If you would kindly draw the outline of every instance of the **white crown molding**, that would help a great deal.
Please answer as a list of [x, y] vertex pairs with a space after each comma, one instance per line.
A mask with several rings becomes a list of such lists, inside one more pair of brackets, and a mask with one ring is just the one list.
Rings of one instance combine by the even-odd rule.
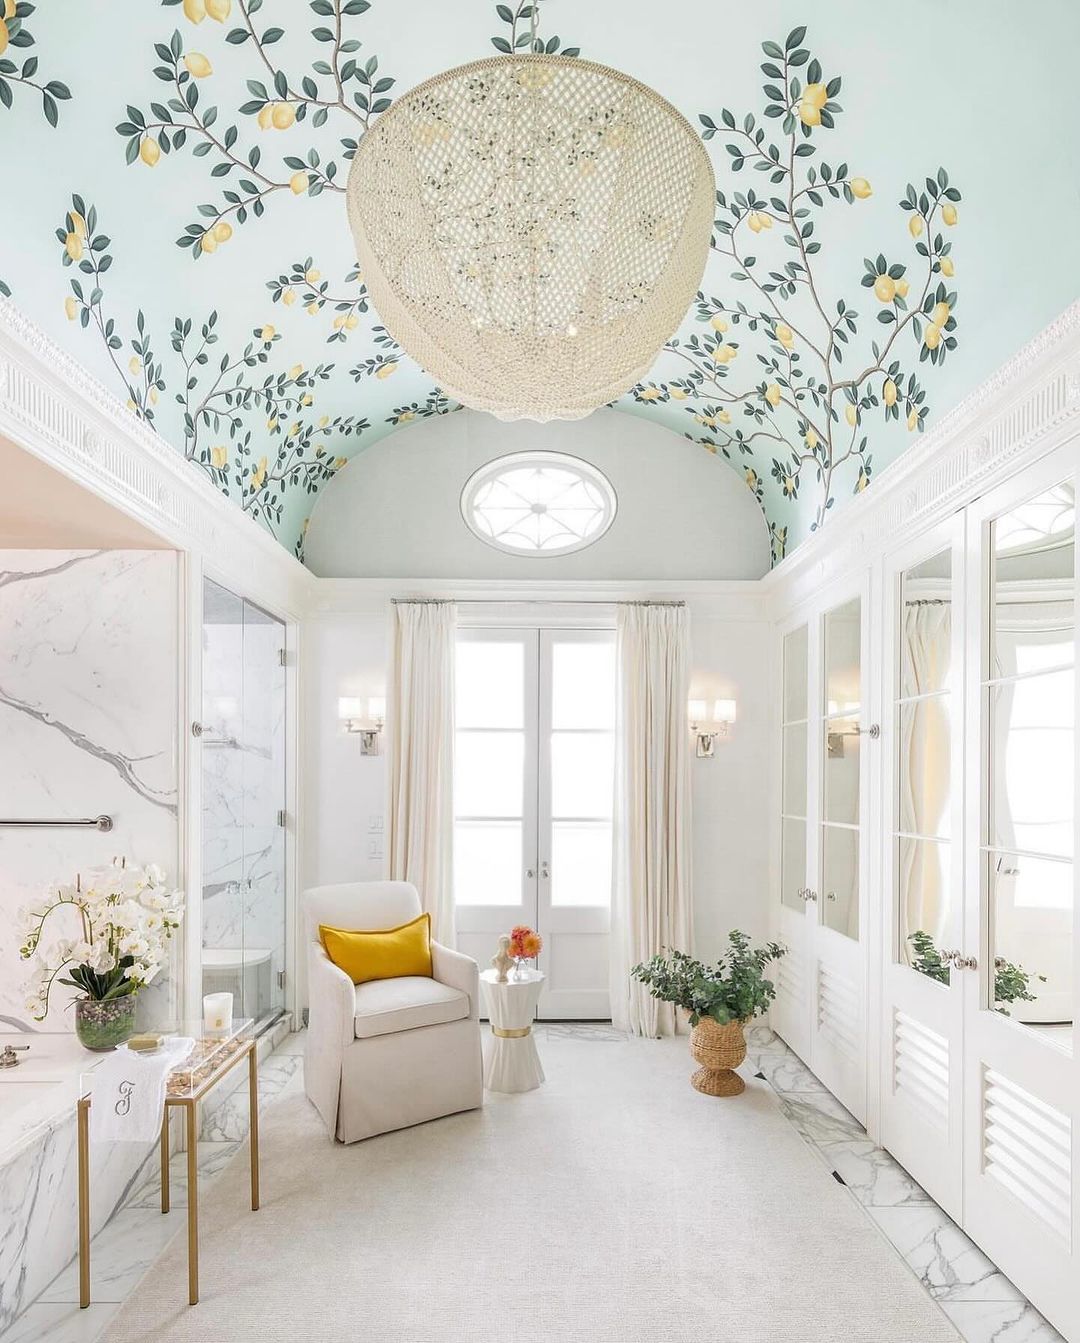
[[263, 528], [227, 499], [176, 450], [128, 411], [123, 403], [27, 318], [11, 300], [0, 299], [0, 433], [151, 529], [176, 548], [200, 553], [207, 568], [229, 578], [231, 587], [283, 615], [296, 617], [306, 608], [317, 580]]
[[890, 465], [863, 494], [845, 504], [823, 529], [804, 542], [762, 580], [777, 617], [834, 579], [870, 564], [899, 540], [906, 540], [958, 510], [1010, 475], [1076, 435], [1080, 424], [1080, 304], [1078, 300]]

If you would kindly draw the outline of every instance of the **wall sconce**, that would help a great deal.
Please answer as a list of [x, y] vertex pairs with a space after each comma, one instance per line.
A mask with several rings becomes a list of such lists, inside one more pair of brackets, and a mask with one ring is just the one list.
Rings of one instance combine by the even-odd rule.
[[737, 705], [734, 699], [715, 699], [710, 712], [707, 702], [703, 700], [690, 700], [687, 705], [691, 731], [696, 735], [696, 753], [698, 758], [711, 759], [715, 752], [715, 740], [718, 736], [728, 738], [731, 726], [737, 720]]
[[379, 737], [385, 722], [385, 698], [381, 697], [340, 697], [338, 703], [338, 712], [347, 732], [361, 735], [360, 749], [362, 755], [379, 755]]

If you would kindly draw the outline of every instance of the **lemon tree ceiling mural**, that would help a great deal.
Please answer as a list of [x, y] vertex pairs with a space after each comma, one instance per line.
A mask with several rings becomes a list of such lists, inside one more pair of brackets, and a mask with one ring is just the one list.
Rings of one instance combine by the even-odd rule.
[[[765, 513], [775, 560], [804, 538], [1077, 295], [1077, 149], [1068, 96], [1080, 16], [1066, 0], [1037, 0], [986, 19], [978, 0], [912, 0], [902, 24], [856, 0], [810, 9], [788, 1], [723, 7], [673, 0], [661, 10], [640, 0], [541, 0], [538, 49], [599, 59], [651, 84], [699, 127], [717, 172], [716, 222], [702, 292], [647, 378], [616, 405], [662, 421], [741, 473]], [[6, 182], [0, 288], [239, 506], [302, 557], [304, 527], [321, 487], [363, 447], [415, 418], [449, 413], [456, 408], [401, 351], [371, 306], [351, 250], [343, 187], [359, 139], [398, 93], [444, 68], [490, 53], [529, 49], [532, 5], [412, 0], [87, 0], [74, 27], [69, 6], [0, 0], [0, 154]]]

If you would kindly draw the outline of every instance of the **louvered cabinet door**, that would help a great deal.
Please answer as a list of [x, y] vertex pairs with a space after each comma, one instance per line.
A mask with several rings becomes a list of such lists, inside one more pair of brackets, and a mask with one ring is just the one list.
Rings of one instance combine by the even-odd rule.
[[1067, 1339], [1080, 1339], [1080, 1214], [1076, 1189], [1080, 1119], [1080, 1067], [1074, 1026], [1080, 946], [1076, 876], [1077, 835], [1076, 778], [1077, 629], [1074, 537], [1079, 448], [1071, 445], [1053, 452], [978, 502], [968, 511], [967, 774], [966, 847], [972, 858], [967, 872], [963, 955], [965, 1055], [964, 1226], [971, 1236]]
[[882, 736], [883, 788], [882, 975], [883, 1020], [879, 1081], [881, 1142], [954, 1219], [962, 1216], [963, 1068], [963, 973], [953, 964], [962, 939], [963, 855], [959, 839], [963, 825], [963, 754], [959, 745], [963, 716], [963, 519], [959, 516], [894, 553], [884, 567], [882, 666], [884, 675]]

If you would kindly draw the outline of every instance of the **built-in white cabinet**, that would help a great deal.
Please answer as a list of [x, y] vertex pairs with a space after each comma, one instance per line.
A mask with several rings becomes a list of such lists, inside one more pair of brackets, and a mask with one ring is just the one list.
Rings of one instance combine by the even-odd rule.
[[866, 1118], [864, 844], [866, 793], [862, 756], [869, 725], [865, 723], [864, 596], [858, 591], [786, 628], [782, 641], [779, 931], [788, 953], [778, 964], [773, 1026], [856, 1116]]
[[[1068, 1338], [1080, 1338], [1080, 1211], [1075, 1175], [1080, 1159], [1080, 1073], [1074, 1030], [1080, 947], [1076, 891], [1077, 662], [1075, 516], [1078, 451], [1066, 445], [913, 538], [898, 538], [863, 576], [866, 588], [805, 601], [778, 630], [780, 797], [775, 927], [789, 954], [779, 965], [772, 1024], [823, 1081]], [[880, 737], [870, 737], [869, 702], [880, 721]]]

